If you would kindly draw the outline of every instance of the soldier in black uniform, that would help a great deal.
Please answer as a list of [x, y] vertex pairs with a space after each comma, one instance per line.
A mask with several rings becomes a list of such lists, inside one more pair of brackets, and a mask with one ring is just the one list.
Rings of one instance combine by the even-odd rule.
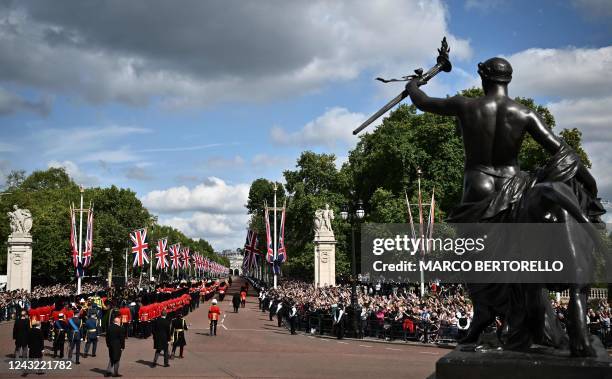
[[29, 321], [27, 311], [22, 310], [18, 319], [16, 319], [14, 324], [13, 331], [13, 338], [15, 341], [15, 358], [18, 358], [18, 353], [20, 358], [27, 358], [28, 340], [28, 336], [30, 329]]
[[168, 358], [169, 360], [168, 346], [171, 334], [170, 331], [170, 322], [167, 318], [167, 311], [163, 310], [160, 317], [155, 321], [153, 329], [153, 334], [155, 354], [153, 362], [151, 367], [156, 367], [160, 352], [164, 352], [164, 367], [169, 367]]
[[277, 305], [277, 301], [274, 297], [269, 304], [269, 321], [273, 321], [273, 317], [276, 313]]
[[239, 293], [235, 293], [232, 298], [232, 306], [233, 304], [234, 313], [238, 313], [238, 312], [240, 305], [241, 302], [240, 295]]
[[171, 358], [174, 358], [175, 352], [177, 347], [179, 347], [179, 358], [183, 358], [184, 347], [186, 344], [185, 333], [188, 328], [186, 322], [180, 315], [172, 321], [171, 326], [171, 333], [173, 342], [172, 353]]
[[107, 377], [111, 376], [111, 369], [113, 370], [112, 374], [115, 378], [120, 376], [118, 372], [122, 352], [125, 348], [125, 332], [121, 325], [120, 317], [115, 317], [112, 324], [108, 328], [106, 335], [106, 344], [108, 348], [109, 356], [109, 362], [105, 376]]

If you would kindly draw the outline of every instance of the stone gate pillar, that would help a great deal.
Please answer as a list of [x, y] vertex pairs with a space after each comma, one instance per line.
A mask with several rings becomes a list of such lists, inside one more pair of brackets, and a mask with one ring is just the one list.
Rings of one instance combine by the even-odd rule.
[[329, 286], [335, 286], [335, 248], [336, 242], [333, 231], [331, 227], [331, 222], [334, 218], [333, 210], [326, 203], [326, 209], [316, 210], [314, 224], [315, 228], [314, 249], [314, 266], [315, 268], [314, 283], [316, 287]]

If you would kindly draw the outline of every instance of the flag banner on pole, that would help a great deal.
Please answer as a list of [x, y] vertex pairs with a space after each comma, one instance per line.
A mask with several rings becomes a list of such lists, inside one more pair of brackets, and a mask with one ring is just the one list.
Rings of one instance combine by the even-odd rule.
[[137, 266], [142, 267], [145, 263], [149, 263], [149, 259], [146, 251], [148, 248], [148, 244], [146, 241], [147, 229], [143, 228], [134, 231], [130, 233], [130, 237], [133, 243], [132, 250], [134, 257], [133, 266]]
[[82, 262], [84, 268], [90, 266], [92, 260], [93, 252], [93, 224], [94, 216], [93, 207], [88, 210], [87, 223], [87, 227], [85, 245], [85, 250], [82, 255]]
[[432, 195], [431, 199], [429, 215], [428, 220], [426, 237], [428, 238], [427, 251], [425, 252], [429, 252], [431, 251], [432, 243], [432, 238], [434, 229], [435, 217], [435, 200], [434, 196], [435, 192], [435, 187], [432, 191]]
[[190, 251], [189, 247], [186, 247], [182, 249], [182, 267], [186, 269], [191, 267], [190, 260]]
[[168, 242], [167, 238], [159, 239], [156, 248], [157, 252], [155, 256], [157, 259], [156, 269], [161, 270], [166, 270], [169, 265], [167, 258], [168, 254], [167, 243]]
[[269, 214], [267, 206], [265, 209], [265, 214], [266, 236], [266, 242], [267, 250], [266, 259], [268, 263], [273, 263], [274, 259], [273, 240], [272, 242], [270, 227]]
[[84, 271], [83, 266], [81, 262], [79, 262], [78, 265], [75, 270], [75, 274], [76, 278], [82, 278], [84, 275]]
[[248, 271], [257, 268], [257, 255], [260, 253], [257, 247], [258, 243], [258, 238], [256, 232], [252, 230], [248, 230], [245, 244], [244, 249], [245, 253], [243, 261], [243, 270]]
[[80, 262], [78, 248], [78, 244], [76, 227], [75, 214], [75, 210], [71, 205], [70, 209], [71, 217], [71, 225], [70, 244], [72, 255], [72, 259], [73, 265], [76, 269], [78, 267]]
[[170, 253], [171, 267], [174, 270], [178, 270], [181, 266], [181, 254], [180, 243], [176, 243], [176, 244], [171, 245], [169, 249]]
[[285, 223], [285, 217], [286, 211], [285, 207], [283, 207], [281, 215], [281, 219], [280, 234], [279, 243], [277, 253], [277, 264], [281, 264], [287, 261], [287, 256], [284, 237]]

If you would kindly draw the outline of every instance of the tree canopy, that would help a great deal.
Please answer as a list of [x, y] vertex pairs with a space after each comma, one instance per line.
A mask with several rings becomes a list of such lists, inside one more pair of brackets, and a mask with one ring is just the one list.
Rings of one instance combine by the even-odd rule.
[[[309, 151], [303, 152], [297, 160], [295, 169], [284, 171], [288, 201], [286, 233], [285, 239], [289, 260], [283, 269], [284, 274], [310, 279], [314, 273], [313, 219], [315, 210], [328, 203], [337, 215], [333, 223], [336, 239], [337, 274], [342, 275], [350, 272], [350, 223], [340, 220], [339, 211], [345, 204], [354, 205], [358, 199], [362, 200], [367, 213], [365, 222], [389, 223], [403, 223], [408, 221], [405, 197], [415, 204], [418, 196], [418, 169], [422, 170], [421, 187], [426, 203], [435, 189], [437, 220], [442, 220], [461, 200], [464, 163], [463, 145], [457, 122], [454, 118], [418, 112], [414, 105], [401, 105], [389, 114], [376, 129], [361, 136], [356, 146], [349, 153], [348, 161], [338, 170], [333, 154], [319, 154]], [[251, 225], [265, 241], [265, 232], [261, 210], [263, 187], [270, 186], [265, 179], [258, 179], [252, 183], [247, 209], [251, 217]], [[543, 164], [549, 155], [530, 136], [526, 136], [519, 157], [521, 168], [530, 171]], [[557, 134], [576, 150], [586, 165], [590, 168], [590, 161], [581, 144], [581, 132], [576, 129], [565, 129]], [[539, 113], [551, 129], [555, 126], [554, 117], [546, 107], [536, 104], [532, 99], [516, 98], [515, 100]], [[481, 89], [473, 88], [461, 92], [463, 96], [475, 97], [484, 95]], [[356, 238], [358, 251], [360, 238]]]
[[[51, 168], [43, 171], [34, 171], [27, 177], [23, 171], [16, 171], [10, 174], [5, 191], [0, 199], [0, 212], [5, 215], [9, 212], [14, 204], [31, 211], [33, 219], [32, 235], [33, 239], [33, 253], [32, 274], [34, 283], [63, 282], [74, 280], [74, 269], [71, 262], [70, 245], [70, 213], [69, 208], [72, 203], [78, 208], [80, 199], [80, 189], [62, 168]], [[86, 270], [86, 275], [99, 275], [105, 278], [112, 259], [116, 267], [123, 267], [125, 249], [130, 247], [129, 234], [132, 230], [143, 227], [148, 227], [148, 239], [150, 251], [154, 251], [157, 238], [169, 237], [169, 243], [181, 242], [182, 246], [189, 246], [192, 251], [197, 251], [218, 262], [228, 265], [227, 259], [217, 256], [208, 242], [203, 239], [197, 240], [191, 239], [172, 227], [159, 225], [156, 219], [142, 204], [133, 191], [112, 186], [107, 188], [89, 188], [84, 190], [84, 208], [88, 208], [91, 203], [94, 208], [94, 244], [92, 265]], [[8, 222], [0, 223], [0, 240], [5, 245], [10, 232]], [[0, 263], [6, 270], [6, 254], [0, 254]], [[86, 215], [83, 217], [83, 238], [85, 238]], [[128, 254], [128, 266], [131, 267], [132, 255]]]

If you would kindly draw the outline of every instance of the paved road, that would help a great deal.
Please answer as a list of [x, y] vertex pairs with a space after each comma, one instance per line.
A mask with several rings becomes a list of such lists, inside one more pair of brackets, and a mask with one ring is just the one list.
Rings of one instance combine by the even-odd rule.
[[[190, 314], [187, 319], [190, 324], [185, 351], [185, 359], [175, 359], [170, 362], [171, 367], [167, 368], [160, 366], [153, 368], [149, 366], [154, 354], [151, 338], [145, 340], [129, 338], [121, 362], [120, 373], [127, 377], [163, 377], [258, 378], [425, 378], [435, 371], [435, 361], [449, 350], [423, 346], [393, 345], [359, 341], [340, 341], [301, 335], [292, 335], [284, 328], [277, 328], [276, 321], [270, 322], [267, 315], [257, 310], [257, 300], [251, 293], [247, 301], [247, 306], [236, 314], [232, 313], [231, 294], [240, 288], [236, 280], [221, 306], [223, 314], [216, 337], [209, 336], [207, 315], [208, 303], [201, 304], [200, 308]], [[49, 372], [44, 376], [79, 377], [102, 377], [107, 361], [107, 350], [102, 338], [96, 358], [81, 359], [80, 366], [73, 365], [70, 373], [57, 371]], [[20, 373], [9, 372], [8, 365], [13, 349], [11, 336], [12, 324], [0, 324], [0, 355], [3, 360], [0, 369], [0, 377], [18, 377]], [[30, 373], [29, 377], [39, 377]]]

